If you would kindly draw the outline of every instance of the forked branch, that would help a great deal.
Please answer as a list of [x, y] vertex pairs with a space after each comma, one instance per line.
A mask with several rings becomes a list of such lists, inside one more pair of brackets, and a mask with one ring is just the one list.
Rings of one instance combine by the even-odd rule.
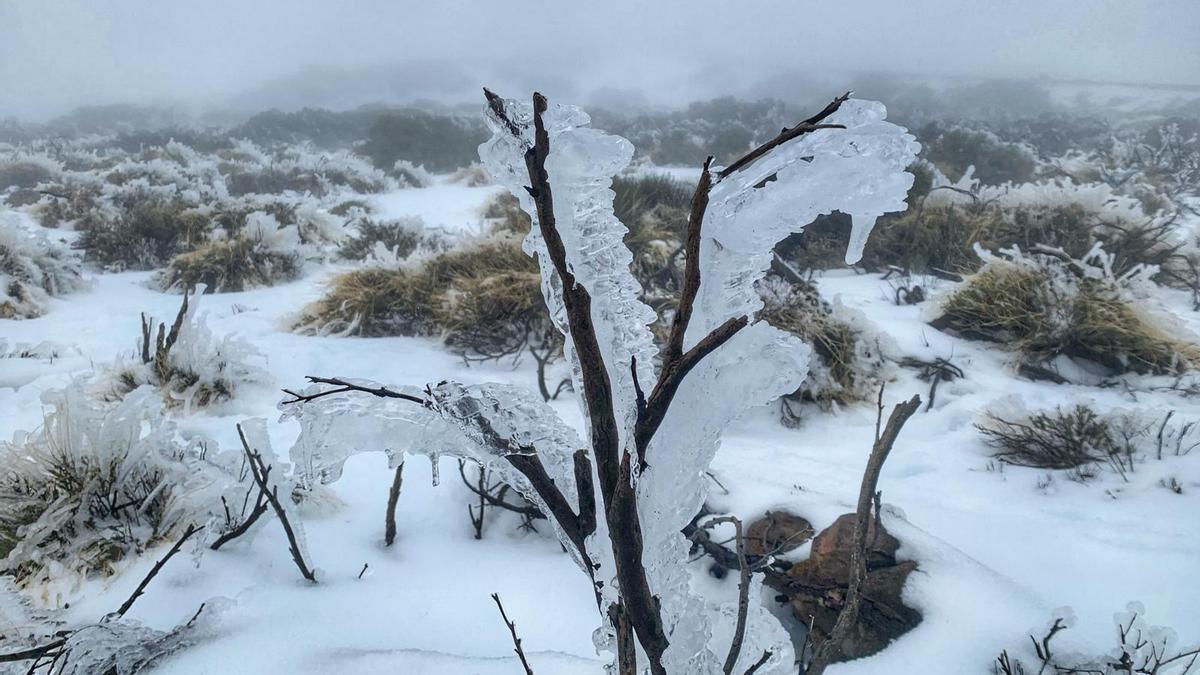
[[288, 541], [290, 553], [294, 562], [304, 578], [313, 583], [317, 582], [315, 574], [305, 561], [297, 537], [285, 510], [278, 497], [277, 486], [269, 486], [267, 481], [271, 467], [265, 464], [261, 454], [251, 448], [240, 423], [237, 427], [238, 434], [251, 469], [251, 473], [260, 490], [276, 514], [283, 528]]
[[[828, 637], [816, 650], [805, 675], [821, 675], [840, 649], [843, 642], [857, 623], [867, 575], [867, 561], [868, 535], [872, 512], [872, 506], [876, 504], [875, 515], [877, 523], [879, 494], [877, 487], [881, 471], [903, 426], [920, 407], [921, 398], [915, 395], [910, 399], [894, 407], [884, 428], [876, 433], [876, 438], [862, 480], [856, 509], [851, 554], [849, 587], [844, 605]], [[879, 409], [882, 417], [882, 388]]]

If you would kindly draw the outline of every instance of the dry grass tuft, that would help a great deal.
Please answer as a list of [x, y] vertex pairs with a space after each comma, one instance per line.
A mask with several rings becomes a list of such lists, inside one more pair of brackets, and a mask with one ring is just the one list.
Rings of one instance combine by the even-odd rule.
[[968, 338], [1009, 344], [1029, 363], [1047, 363], [1062, 355], [1099, 364], [1114, 373], [1177, 374], [1200, 365], [1200, 347], [1174, 337], [1123, 297], [1112, 282], [1096, 278], [1070, 279], [1052, 266], [1033, 266], [994, 260], [947, 298], [941, 309], [941, 316], [932, 323], [936, 328], [953, 330]]
[[154, 283], [162, 290], [176, 288], [185, 289], [204, 284], [208, 293], [239, 292], [254, 288], [271, 286], [298, 279], [304, 263], [297, 254], [272, 250], [261, 242], [244, 235], [240, 235], [231, 240], [219, 240], [202, 245], [192, 251], [180, 254], [171, 259], [167, 267], [155, 276]]
[[771, 325], [794, 335], [813, 346], [813, 355], [808, 374], [799, 390], [784, 398], [782, 409], [785, 423], [796, 423], [799, 419], [799, 403], [814, 403], [823, 408], [854, 403], [870, 398], [880, 382], [884, 365], [880, 347], [859, 327], [820, 297], [814, 285], [786, 284], [779, 281], [763, 287], [764, 306], [758, 317]]

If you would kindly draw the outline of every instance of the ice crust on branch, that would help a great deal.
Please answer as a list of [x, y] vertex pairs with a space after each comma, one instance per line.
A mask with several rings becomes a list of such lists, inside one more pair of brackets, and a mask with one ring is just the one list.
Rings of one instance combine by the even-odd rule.
[[[727, 320], [753, 316], [763, 303], [754, 287], [766, 274], [775, 244], [822, 214], [838, 210], [851, 215], [854, 228], [846, 260], [856, 261], [878, 215], [901, 209], [914, 177], [904, 172], [920, 148], [905, 129], [884, 121], [885, 108], [879, 103], [847, 101], [826, 122], [846, 128], [815, 130], [784, 143], [712, 185], [700, 246], [701, 285], [682, 349], [686, 351]], [[686, 374], [646, 452], [646, 468], [632, 472], [644, 542], [642, 561], [670, 643], [661, 661], [667, 673], [721, 673], [736, 611], [712, 606], [689, 587], [688, 543], [681, 533], [703, 503], [708, 485], [704, 477], [725, 427], [746, 410], [795, 390], [805, 377], [811, 349], [795, 337], [757, 321], [741, 330]], [[285, 417], [298, 419], [302, 430], [291, 457], [304, 480], [334, 481], [350, 453], [382, 449], [398, 464], [402, 451], [436, 457], [444, 453], [472, 459], [494, 470], [540, 508], [546, 507], [524, 476], [504, 458], [534, 453], [571, 504], [578, 502], [572, 455], [587, 445], [533, 394], [511, 386], [443, 383], [426, 388], [391, 388], [421, 401], [371, 397], [356, 391], [328, 394], [302, 405], [284, 405]], [[638, 299], [642, 290], [629, 268], [633, 257], [623, 240], [628, 229], [613, 216], [611, 178], [629, 164], [633, 148], [627, 140], [587, 127], [591, 119], [576, 106], [550, 105], [542, 117], [550, 141], [545, 166], [552, 192], [555, 229], [564, 244], [567, 270], [588, 293], [592, 320], [607, 371], [622, 451], [633, 453], [638, 398], [633, 376], [647, 393], [655, 385], [658, 354], [649, 327], [656, 313]], [[512, 192], [535, 221], [523, 247], [538, 258], [547, 305], [558, 329], [570, 338], [562, 293], [564, 280], [555, 269], [537, 220], [526, 155], [535, 142], [532, 105], [512, 99], [503, 101], [504, 115], [487, 111], [492, 137], [479, 148], [487, 173]], [[756, 673], [789, 673], [795, 657], [786, 631], [752, 593], [744, 645], [734, 671], [743, 673], [767, 650], [773, 655]], [[602, 608], [617, 600], [618, 587], [606, 519], [600, 517], [588, 541], [586, 562], [556, 522], [556, 534], [598, 586]], [[615, 630], [606, 622], [596, 633], [597, 648], [615, 652]], [[577, 390], [583, 391], [579, 361], [569, 338], [565, 345]], [[328, 390], [315, 386], [301, 396]], [[605, 513], [598, 494], [597, 513]]]

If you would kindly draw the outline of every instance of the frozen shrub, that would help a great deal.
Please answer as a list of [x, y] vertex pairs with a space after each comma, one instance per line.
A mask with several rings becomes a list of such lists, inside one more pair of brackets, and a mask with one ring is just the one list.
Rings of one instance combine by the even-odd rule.
[[247, 141], [241, 141], [230, 150], [219, 153], [223, 159], [217, 166], [231, 195], [240, 196], [249, 194], [308, 193], [320, 196], [342, 189], [360, 193], [375, 193], [394, 188], [395, 182], [363, 158], [348, 151], [318, 152], [307, 146], [288, 146], [271, 153]]
[[1134, 303], [1116, 280], [1099, 275], [1098, 269], [1074, 260], [1065, 261], [1046, 255], [1030, 258], [1017, 255], [1009, 259], [994, 259], [944, 299], [933, 325], [940, 329], [951, 329], [966, 338], [997, 342], [1013, 347], [1028, 364], [1050, 364], [1060, 356], [1095, 364], [1110, 373], [1177, 374], [1200, 364], [1200, 351], [1193, 342], [1173, 335], [1165, 324]]
[[758, 287], [765, 304], [759, 314], [760, 319], [805, 341], [813, 347], [805, 379], [797, 390], [781, 399], [781, 409], [785, 423], [792, 424], [800, 420], [800, 403], [815, 403], [823, 407], [847, 404], [867, 399], [876, 391], [885, 374], [885, 364], [879, 340], [864, 324], [866, 319], [839, 305], [831, 305], [822, 299], [814, 284], [789, 283], [777, 277], [768, 276]]
[[195, 250], [175, 256], [164, 270], [155, 276], [154, 282], [160, 289], [189, 288], [202, 285], [211, 293], [239, 292], [254, 288], [272, 286], [299, 278], [304, 262], [296, 253], [272, 250], [262, 239], [247, 235], [238, 235], [232, 239], [215, 241], [202, 245]]
[[985, 421], [977, 426], [997, 458], [1009, 464], [1050, 470], [1072, 470], [1074, 479], [1086, 479], [1093, 475], [1095, 464], [1107, 465], [1123, 476], [1134, 471], [1137, 462], [1146, 458], [1162, 459], [1164, 455], [1186, 455], [1197, 445], [1195, 422], [1172, 424], [1173, 412], [1157, 417], [1138, 411], [1113, 410], [1103, 414], [1086, 405], [1078, 404], [1071, 408], [1037, 412], [1011, 418], [998, 412], [988, 412]]
[[491, 179], [482, 165], [474, 161], [472, 164], [457, 170], [447, 179], [449, 183], [461, 185], [468, 187], [480, 187], [492, 184]]
[[[1129, 602], [1125, 611], [1113, 615], [1115, 646], [1108, 649], [1097, 648], [1084, 651], [1061, 649], [1053, 642], [1059, 633], [1072, 627], [1076, 621], [1075, 613], [1069, 607], [1057, 608], [1043, 630], [1035, 635], [1031, 633], [1021, 652], [1002, 651], [992, 664], [992, 672], [996, 675], [1035, 675], [1043, 673], [1090, 675], [1187, 675], [1200, 660], [1200, 647], [1180, 645], [1177, 633], [1171, 628], [1146, 624], [1145, 607], [1139, 602]], [[1027, 658], [1032, 665], [1028, 667], [1022, 657]]]
[[[660, 340], [664, 337], [670, 315], [674, 310], [673, 298], [677, 292], [682, 271], [682, 242], [688, 219], [692, 188], [668, 176], [657, 174], [620, 175], [613, 179], [614, 213], [628, 230], [624, 240], [634, 257], [631, 271], [642, 284], [643, 300], [654, 308], [658, 316], [654, 329]], [[530, 218], [518, 208], [516, 200], [507, 193], [493, 200], [485, 212], [496, 228], [522, 235], [529, 231]]]
[[424, 241], [424, 224], [421, 218], [416, 215], [393, 220], [380, 221], [365, 217], [356, 219], [351, 226], [352, 234], [344, 240], [338, 250], [338, 257], [347, 260], [367, 260], [378, 244], [401, 260], [417, 249]]
[[79, 578], [116, 574], [122, 561], [177, 533], [206, 511], [195, 504], [214, 475], [202, 458], [203, 448], [178, 442], [173, 427], [162, 414], [162, 402], [152, 389], [135, 391], [114, 406], [94, 403], [77, 387], [47, 392], [43, 398], [49, 408], [43, 425], [33, 433], [18, 432], [11, 442], [0, 442], [0, 554], [0, 569], [22, 586], [46, 585], [50, 601], [57, 601]]
[[155, 329], [153, 319], [142, 316], [141, 339], [136, 360], [120, 359], [106, 370], [93, 386], [106, 398], [120, 398], [147, 384], [158, 389], [169, 404], [204, 407], [232, 398], [239, 386], [262, 380], [263, 372], [248, 362], [261, 356], [249, 343], [231, 336], [219, 338], [213, 334], [202, 316], [197, 316], [198, 298], [191, 298], [185, 293], [180, 310], [171, 326], [161, 324]]
[[402, 159], [396, 161], [392, 167], [391, 174], [398, 179], [403, 187], [418, 188], [429, 187], [435, 183], [434, 177], [421, 165], [416, 165], [409, 161]]
[[341, 217], [348, 217], [357, 214], [368, 214], [372, 212], [372, 207], [366, 200], [355, 198], [340, 201], [336, 205], [329, 209], [331, 214]]
[[35, 188], [40, 184], [51, 181], [61, 172], [61, 168], [53, 161], [43, 156], [34, 156], [17, 156], [6, 159], [0, 159], [0, 193], [12, 187], [30, 189]]
[[992, 132], [955, 126], [948, 127], [934, 123], [924, 128], [919, 135], [922, 146], [922, 157], [931, 162], [944, 174], [956, 179], [964, 175], [973, 165], [976, 176], [985, 184], [993, 185], [1028, 182], [1034, 177], [1037, 166], [1034, 154], [1024, 146], [1002, 140]]
[[867, 249], [863, 264], [879, 269], [890, 265], [919, 272], [934, 268], [956, 272], [971, 272], [982, 264], [973, 247], [997, 250], [1016, 246], [1027, 250], [1039, 245], [1058, 247], [1074, 258], [1084, 257], [1098, 242], [1113, 258], [1113, 273], [1121, 275], [1141, 265], [1160, 267], [1160, 279], [1186, 277], [1186, 262], [1181, 254], [1174, 224], [1167, 219], [1147, 217], [1137, 201], [1116, 194], [1103, 184], [1044, 183], [988, 188], [969, 178], [954, 185], [939, 181], [928, 196], [915, 201], [916, 206], [900, 216], [882, 221]]
[[54, 228], [81, 220], [86, 217], [95, 217], [96, 212], [103, 209], [104, 185], [97, 177], [91, 174], [72, 173], [63, 175], [60, 179], [46, 186], [39, 194], [41, 198], [32, 208], [32, 213], [43, 227]]
[[0, 212], [0, 319], [33, 318], [44, 313], [47, 298], [78, 290], [85, 286], [78, 257], [64, 245], [51, 240], [43, 234], [23, 227], [17, 214], [10, 212]]
[[97, 216], [77, 223], [77, 228], [84, 231], [79, 244], [85, 251], [85, 257], [109, 269], [132, 269], [145, 270], [160, 267], [178, 253], [190, 250], [206, 240], [212, 228], [211, 218], [182, 199], [140, 190], [124, 194], [117, 202], [118, 214], [114, 217]]
[[991, 413], [979, 428], [994, 451], [994, 456], [1010, 464], [1046, 469], [1076, 469], [1119, 457], [1123, 450], [1119, 445], [1108, 420], [1087, 406], [1078, 405], [1069, 410], [1057, 409], [1049, 413], [1039, 412], [1021, 420], [1010, 421]]

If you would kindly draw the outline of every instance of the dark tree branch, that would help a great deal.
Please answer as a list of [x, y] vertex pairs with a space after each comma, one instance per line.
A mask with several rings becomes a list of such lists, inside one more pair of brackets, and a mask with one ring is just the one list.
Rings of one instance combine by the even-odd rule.
[[752, 666], [745, 671], [744, 675], [752, 675], [758, 671], [771, 657], [773, 653], [767, 649]]
[[736, 544], [739, 578], [738, 610], [734, 634], [723, 668], [724, 675], [731, 675], [742, 650], [745, 633], [749, 603], [749, 589], [751, 578], [751, 570], [746, 558], [746, 550], [742, 522], [734, 516], [721, 516], [710, 520], [701, 529], [708, 529], [714, 525], [727, 522], [734, 525], [736, 536]]
[[710, 167], [713, 158], [709, 156], [703, 165], [702, 172], [692, 197], [684, 248], [685, 252], [685, 266], [679, 302], [665, 348], [664, 357], [664, 369], [682, 358], [684, 340], [701, 282], [700, 259], [701, 231], [709, 200], [711, 185]]
[[403, 481], [403, 477], [404, 461], [401, 461], [395, 470], [393, 481], [389, 489], [385, 518], [385, 546], [390, 546], [395, 542], [397, 528], [396, 519], [396, 511]]
[[[920, 407], [921, 400], [919, 396], [914, 396], [909, 400], [895, 406], [882, 432], [878, 433], [864, 472], [856, 509], [850, 565], [850, 578], [845, 603], [829, 635], [816, 650], [805, 675], [821, 675], [841, 648], [842, 643], [856, 624], [867, 575], [867, 539], [873, 504], [878, 500], [877, 486], [881, 471], [903, 426]], [[882, 413], [882, 400], [879, 409]]]
[[355, 384], [339, 378], [329, 378], [314, 376], [306, 376], [309, 383], [334, 385], [338, 388], [305, 395], [286, 389], [282, 390], [294, 399], [282, 401], [282, 405], [307, 402], [329, 395], [353, 391], [371, 394], [378, 397], [402, 399], [429, 407], [431, 402], [424, 398], [391, 390], [385, 387], [369, 387]]
[[574, 453], [574, 472], [578, 497], [578, 511], [577, 522], [580, 536], [585, 538], [594, 533], [597, 525], [594, 483], [592, 476], [592, 468], [586, 449], [580, 449]]
[[799, 123], [793, 127], [784, 129], [775, 137], [754, 149], [717, 173], [718, 182], [741, 170], [767, 154], [772, 150], [800, 136], [821, 129], [843, 129], [845, 125], [833, 124], [822, 124], [823, 121], [837, 111], [840, 107], [850, 96], [850, 92], [846, 92], [832, 101], [822, 110], [815, 115]]
[[225, 532], [210, 545], [210, 550], [218, 550], [227, 543], [245, 534], [266, 511], [269, 507], [264, 495], [260, 489], [255, 504], [251, 512], [248, 516], [243, 517], [242, 521], [235, 527]]
[[503, 99], [484, 86], [483, 91], [490, 110], [497, 120], [504, 124], [509, 133], [515, 137], [520, 138], [522, 137], [521, 129], [509, 117], [504, 107]]
[[635, 444], [638, 450], [640, 462], [644, 463], [644, 456], [650, 442], [660, 426], [683, 379], [698, 363], [725, 343], [749, 323], [747, 316], [731, 318], [713, 331], [672, 364], [665, 364], [658, 381], [647, 402], [644, 415], [640, 416], [635, 427]]
[[240, 424], [237, 424], [237, 431], [245, 453], [250, 464], [252, 475], [260, 490], [265, 496], [280, 522], [285, 532], [289, 545], [289, 550], [294, 562], [304, 578], [313, 583], [317, 582], [315, 574], [305, 561], [301, 552], [298, 540], [285, 511], [278, 498], [277, 489], [267, 485], [267, 479], [271, 467], [265, 464], [260, 454], [251, 448]]
[[514, 646], [514, 651], [517, 655], [525, 671], [526, 675], [534, 675], [531, 667], [523, 651], [522, 642], [518, 635], [516, 628], [515, 623], [508, 618], [501, 601], [497, 592], [491, 595], [501, 614], [502, 619], [508, 628], [512, 638]]
[[189, 525], [182, 536], [152, 568], [139, 584], [131, 595], [125, 601], [116, 612], [117, 616], [123, 617], [141, 595], [152, 580], [161, 570], [169, 559], [179, 552], [183, 544], [200, 530], [194, 525]]

